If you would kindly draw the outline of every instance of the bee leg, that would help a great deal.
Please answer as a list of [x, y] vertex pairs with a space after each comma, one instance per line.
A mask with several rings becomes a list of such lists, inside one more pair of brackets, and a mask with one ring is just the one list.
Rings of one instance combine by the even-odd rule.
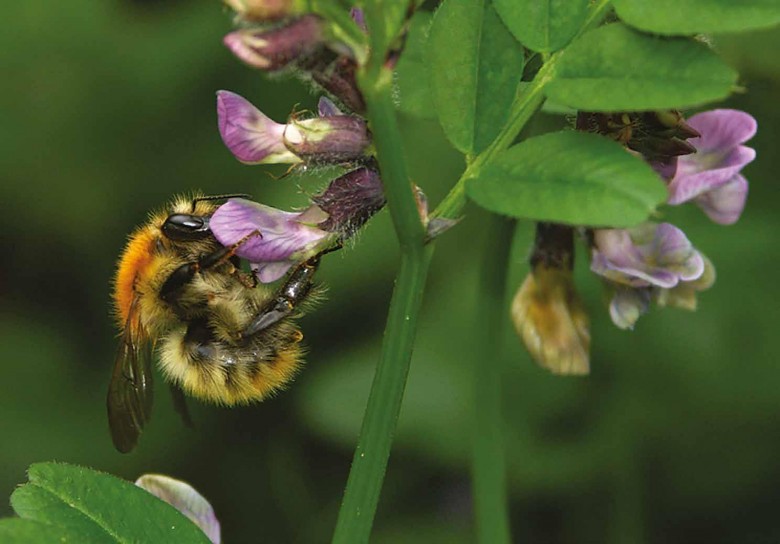
[[234, 244], [219, 249], [202, 257], [197, 261], [184, 264], [172, 272], [163, 284], [160, 290], [160, 297], [167, 302], [172, 302], [179, 290], [190, 282], [197, 273], [220, 265], [230, 261], [234, 255], [236, 250], [249, 239], [255, 236], [263, 237], [260, 232], [255, 230]]
[[266, 305], [241, 333], [243, 337], [251, 336], [290, 315], [298, 304], [305, 299], [313, 285], [313, 276], [319, 266], [320, 254], [295, 267], [283, 285], [278, 291], [273, 301]]

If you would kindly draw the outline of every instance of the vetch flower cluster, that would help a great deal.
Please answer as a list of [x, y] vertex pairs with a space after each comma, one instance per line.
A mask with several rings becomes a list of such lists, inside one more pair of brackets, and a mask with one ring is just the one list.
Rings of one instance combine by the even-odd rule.
[[[605, 279], [613, 294], [610, 306], [610, 317], [619, 328], [633, 328], [638, 318], [648, 310], [651, 302], [692, 310], [696, 308], [696, 293], [712, 286], [715, 279], [714, 267], [708, 259], [695, 249], [682, 230], [670, 224], [647, 223], [630, 230], [595, 230], [592, 234], [592, 257], [591, 270]], [[644, 153], [643, 157], [654, 166], [668, 186], [668, 205], [678, 205], [693, 201], [716, 223], [731, 224], [737, 221], [744, 207], [747, 194], [747, 181], [739, 172], [755, 158], [755, 150], [742, 145], [756, 133], [756, 122], [749, 114], [736, 110], [720, 109], [696, 114], [686, 121], [676, 112], [664, 116], [677, 119], [675, 133], [668, 133], [673, 139], [683, 136], [693, 151], [689, 153], [678, 153], [682, 146], [677, 145], [672, 154]]]
[[[249, 262], [260, 282], [266, 283], [278, 280], [296, 264], [338, 247], [355, 234], [385, 203], [383, 187], [376, 162], [372, 156], [372, 141], [366, 120], [357, 113], [345, 112], [327, 97], [320, 97], [317, 115], [308, 117], [293, 112], [286, 123], [277, 123], [240, 95], [224, 90], [217, 92], [217, 112], [220, 135], [229, 151], [244, 164], [287, 164], [309, 167], [338, 166], [346, 171], [334, 179], [322, 193], [312, 196], [308, 207], [299, 211], [285, 211], [243, 199], [232, 199], [217, 209], [210, 221], [210, 229], [221, 243], [227, 246], [242, 241], [235, 253]], [[292, 66], [305, 71], [314, 79], [326, 76], [311, 67], [318, 66], [326, 71], [329, 84], [322, 86], [353, 111], [361, 111], [362, 101], [353, 78], [343, 76], [352, 69], [344, 67], [355, 63], [346, 47], [330, 40], [325, 22], [316, 15], [300, 13], [293, 2], [280, 2], [264, 5], [279, 15], [283, 6], [290, 10], [277, 24], [242, 28], [225, 36], [225, 44], [242, 60], [253, 67], [268, 71], [274, 71]], [[259, 0], [254, 10], [247, 4], [232, 4], [243, 20], [257, 21]], [[352, 14], [359, 23], [359, 11]]]
[[[715, 280], [715, 270], [710, 260], [697, 249], [681, 229], [669, 223], [647, 222], [629, 229], [588, 229], [545, 223], [537, 223], [537, 236], [531, 259], [531, 271], [514, 299], [512, 316], [516, 329], [536, 361], [553, 372], [563, 374], [583, 374], [588, 372], [590, 340], [587, 317], [576, 293], [572, 278], [574, 232], [580, 232], [590, 248], [590, 270], [602, 278], [610, 294], [609, 313], [614, 324], [622, 329], [631, 329], [652, 304], [696, 310], [698, 293], [711, 287]], [[696, 114], [686, 120], [678, 111], [605, 113], [579, 112], [577, 120], [577, 130], [595, 132], [619, 142], [630, 152], [641, 156], [651, 165], [668, 188], [667, 204], [674, 206], [693, 201], [714, 222], [725, 225], [736, 223], [744, 208], [749, 185], [740, 171], [755, 158], [755, 151], [743, 144], [756, 135], [756, 121], [748, 114], [737, 110], [719, 109]]]

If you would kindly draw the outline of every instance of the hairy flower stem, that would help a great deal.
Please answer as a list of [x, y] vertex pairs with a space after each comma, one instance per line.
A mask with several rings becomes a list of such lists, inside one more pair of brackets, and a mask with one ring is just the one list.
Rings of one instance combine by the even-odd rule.
[[474, 506], [478, 544], [507, 544], [511, 542], [507, 500], [506, 468], [503, 445], [503, 418], [501, 408], [501, 338], [506, 322], [505, 291], [510, 249], [516, 221], [496, 215], [491, 215], [486, 241], [479, 287], [477, 313], [480, 317], [480, 337], [482, 349], [474, 361], [473, 444], [472, 471]]

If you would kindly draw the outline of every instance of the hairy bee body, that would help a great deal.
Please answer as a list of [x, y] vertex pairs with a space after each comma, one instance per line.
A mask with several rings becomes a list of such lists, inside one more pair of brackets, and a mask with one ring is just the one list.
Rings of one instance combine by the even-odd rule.
[[303, 335], [292, 320], [287, 319], [246, 338], [238, 336], [272, 298], [264, 289], [257, 287], [247, 292], [248, 288], [240, 284], [216, 285], [227, 279], [206, 276], [195, 289], [200, 293], [208, 293], [212, 295], [206, 306], [207, 312], [191, 312], [184, 326], [174, 326], [163, 336], [158, 350], [161, 368], [168, 379], [180, 386], [186, 393], [215, 403], [226, 405], [243, 404], [261, 400], [290, 381], [301, 365], [302, 350], [300, 344]]
[[171, 383], [191, 396], [222, 405], [244, 404], [259, 401], [286, 385], [301, 367], [303, 351], [300, 342], [303, 336], [293, 318], [300, 313], [300, 305], [311, 297], [311, 276], [316, 266], [304, 263], [292, 272], [280, 291], [271, 291], [257, 283], [252, 276], [242, 271], [231, 249], [219, 244], [208, 229], [208, 219], [216, 208], [215, 203], [196, 198], [177, 198], [166, 212], [153, 214], [147, 223], [132, 234], [119, 262], [115, 281], [114, 302], [116, 317], [123, 332], [108, 395], [109, 420], [115, 445], [121, 451], [131, 450], [151, 412], [151, 351], [156, 342], [161, 370]]

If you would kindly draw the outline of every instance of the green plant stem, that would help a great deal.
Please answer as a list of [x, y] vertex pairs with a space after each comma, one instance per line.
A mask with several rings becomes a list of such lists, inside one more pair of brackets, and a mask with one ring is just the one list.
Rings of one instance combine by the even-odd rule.
[[504, 329], [506, 276], [515, 221], [496, 215], [491, 215], [486, 241], [479, 287], [477, 313], [480, 317], [481, 346], [480, 355], [474, 360], [474, 398], [472, 475], [477, 542], [481, 544], [507, 544], [511, 542], [507, 500], [506, 467], [503, 444], [503, 419], [501, 407], [501, 361], [500, 357], [501, 333]]
[[[481, 169], [500, 153], [508, 148], [534, 113], [542, 106], [544, 99], [544, 89], [554, 78], [556, 65], [566, 50], [561, 50], [551, 55], [542, 66], [528, 86], [518, 92], [510, 109], [508, 120], [495, 140], [482, 152], [474, 158], [456, 183], [431, 215], [435, 217], [454, 219], [459, 216], [466, 204], [465, 185], [469, 179], [477, 177]], [[591, 28], [599, 24], [611, 5], [609, 0], [600, 0], [591, 7], [584, 23], [576, 35], [575, 39]]]
[[403, 397], [426, 279], [434, 246], [425, 244], [425, 232], [419, 214], [414, 188], [407, 175], [403, 153], [403, 147], [392, 98], [392, 71], [370, 60], [366, 69], [359, 74], [359, 81], [367, 103], [369, 121], [373, 131], [377, 155], [389, 208], [401, 249], [400, 267], [390, 305], [380, 357], [368, 401], [358, 442], [332, 542], [339, 544], [356, 544], [368, 542], [380, 494]]
[[333, 539], [333, 544], [359, 544], [368, 542], [387, 464], [399, 412], [401, 407], [417, 323], [417, 319], [432, 249], [427, 247], [418, 259], [402, 254], [400, 268], [390, 307], [381, 354], [370, 393], [358, 444], [354, 456]]

